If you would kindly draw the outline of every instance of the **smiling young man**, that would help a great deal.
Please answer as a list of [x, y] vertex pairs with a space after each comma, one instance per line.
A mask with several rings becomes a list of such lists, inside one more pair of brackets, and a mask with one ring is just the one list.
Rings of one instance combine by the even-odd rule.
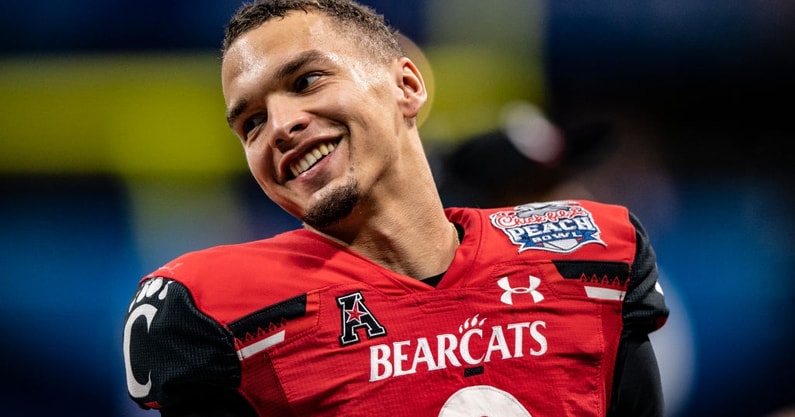
[[657, 280], [656, 259], [643, 229], [626, 208], [587, 201], [558, 201], [492, 209], [443, 208], [418, 132], [417, 117], [427, 95], [421, 73], [401, 50], [394, 32], [370, 9], [346, 0], [274, 0], [245, 5], [229, 22], [223, 48], [222, 83], [229, 125], [241, 140], [251, 173], [268, 197], [305, 224], [304, 228], [250, 243], [221, 246], [182, 255], [142, 279], [130, 306], [124, 330], [124, 351], [129, 394], [141, 407], [159, 409], [164, 416], [662, 416], [660, 377], [647, 334], [663, 325], [668, 313]]

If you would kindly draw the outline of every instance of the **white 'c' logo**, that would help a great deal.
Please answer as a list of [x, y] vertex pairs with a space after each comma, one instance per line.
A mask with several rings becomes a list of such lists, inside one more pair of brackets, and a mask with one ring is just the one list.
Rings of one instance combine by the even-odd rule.
[[152, 320], [157, 312], [157, 308], [148, 304], [143, 304], [132, 311], [124, 327], [123, 344], [123, 351], [125, 363], [127, 385], [130, 395], [136, 398], [141, 398], [148, 395], [152, 385], [151, 378], [151, 372], [150, 370], [146, 384], [140, 384], [133, 375], [130, 356], [130, 340], [132, 327], [135, 321], [141, 316], [145, 317], [148, 331], [151, 325]]

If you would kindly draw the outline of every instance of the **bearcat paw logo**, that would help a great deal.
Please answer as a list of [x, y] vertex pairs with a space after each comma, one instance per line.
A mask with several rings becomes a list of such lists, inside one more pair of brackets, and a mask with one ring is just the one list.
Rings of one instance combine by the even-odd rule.
[[471, 328], [477, 327], [481, 327], [487, 318], [479, 319], [479, 314], [477, 314], [470, 319], [467, 319], [463, 324], [459, 326], [458, 331], [461, 335], [462, 334]]
[[150, 300], [154, 298], [161, 301], [165, 299], [168, 294], [168, 288], [174, 281], [164, 279], [159, 277], [147, 281], [141, 288], [138, 294], [133, 300], [128, 308], [128, 312], [132, 311], [134, 306], [146, 300]]

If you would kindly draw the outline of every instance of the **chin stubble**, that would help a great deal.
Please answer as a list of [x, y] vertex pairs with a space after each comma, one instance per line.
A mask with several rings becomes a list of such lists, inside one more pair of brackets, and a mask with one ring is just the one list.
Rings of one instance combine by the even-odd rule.
[[302, 221], [312, 227], [317, 229], [321, 229], [332, 225], [339, 222], [350, 214], [359, 199], [358, 183], [352, 179], [350, 182], [330, 192], [320, 201], [308, 209], [305, 216]]

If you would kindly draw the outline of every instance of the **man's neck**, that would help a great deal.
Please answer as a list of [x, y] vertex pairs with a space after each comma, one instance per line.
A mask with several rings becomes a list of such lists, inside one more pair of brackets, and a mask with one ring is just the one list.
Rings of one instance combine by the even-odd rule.
[[[416, 216], [406, 213], [392, 217], [385, 216], [379, 219], [372, 219], [365, 225], [357, 228], [345, 227], [339, 224], [324, 233], [307, 227], [384, 267], [398, 273], [419, 279], [430, 277], [444, 272], [449, 267], [459, 243], [458, 234], [454, 226], [445, 217], [440, 207], [433, 215]], [[342, 239], [334, 233], [335, 229], [343, 230]]]

